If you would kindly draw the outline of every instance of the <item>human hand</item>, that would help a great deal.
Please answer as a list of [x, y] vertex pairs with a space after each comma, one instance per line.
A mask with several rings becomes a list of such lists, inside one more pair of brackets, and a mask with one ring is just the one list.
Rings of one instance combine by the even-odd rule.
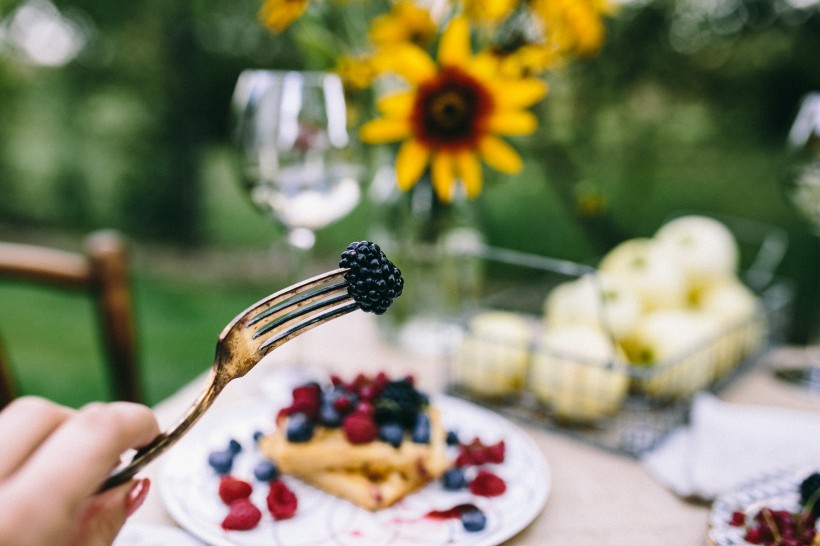
[[14, 401], [0, 413], [0, 437], [3, 443], [0, 460], [0, 544], [31, 545], [72, 545], [94, 546], [111, 544], [128, 516], [139, 507], [147, 494], [150, 483], [147, 479], [136, 479], [101, 493], [97, 492], [102, 483], [119, 463], [121, 454], [130, 448], [137, 448], [150, 442], [160, 431], [152, 411], [144, 406], [127, 402], [93, 403], [78, 410], [73, 410], [37, 397], [23, 397]]

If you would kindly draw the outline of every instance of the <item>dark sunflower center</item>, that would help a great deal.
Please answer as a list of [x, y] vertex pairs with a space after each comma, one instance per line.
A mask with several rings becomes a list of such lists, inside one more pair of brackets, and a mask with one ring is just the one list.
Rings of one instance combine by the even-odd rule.
[[417, 93], [412, 119], [413, 130], [416, 138], [428, 147], [452, 149], [474, 148], [486, 129], [487, 121], [493, 107], [492, 98], [485, 86], [468, 74], [457, 68], [443, 68], [436, 78], [420, 86]]

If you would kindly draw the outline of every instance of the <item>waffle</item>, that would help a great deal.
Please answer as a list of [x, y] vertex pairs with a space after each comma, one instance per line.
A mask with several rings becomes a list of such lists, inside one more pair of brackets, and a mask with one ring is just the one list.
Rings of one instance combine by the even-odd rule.
[[317, 426], [314, 435], [308, 442], [296, 443], [288, 441], [285, 434], [284, 417], [280, 418], [273, 433], [260, 439], [259, 445], [263, 454], [275, 462], [281, 471], [294, 476], [328, 493], [346, 499], [363, 508], [373, 511], [387, 508], [407, 495], [442, 475], [453, 464], [446, 456], [446, 433], [436, 408], [430, 406], [425, 409], [430, 418], [431, 435], [429, 444], [415, 444], [407, 437], [398, 448], [378, 440], [363, 444], [353, 445], [347, 441], [341, 429]]

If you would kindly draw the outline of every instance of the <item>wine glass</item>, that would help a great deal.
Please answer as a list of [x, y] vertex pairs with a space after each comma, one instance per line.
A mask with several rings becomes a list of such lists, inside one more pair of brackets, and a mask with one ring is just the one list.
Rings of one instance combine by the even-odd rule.
[[252, 202], [287, 230], [286, 241], [295, 252], [299, 270], [303, 269], [306, 253], [315, 245], [315, 231], [348, 215], [361, 200], [361, 181], [363, 169], [358, 146], [348, 132], [345, 97], [341, 81], [336, 74], [313, 71], [245, 70], [240, 74], [234, 92], [232, 103], [236, 126], [236, 138], [242, 154], [244, 182]]

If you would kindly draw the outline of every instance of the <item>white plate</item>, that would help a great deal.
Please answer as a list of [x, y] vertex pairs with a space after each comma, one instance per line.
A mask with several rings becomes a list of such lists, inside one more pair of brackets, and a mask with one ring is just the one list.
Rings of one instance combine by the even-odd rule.
[[[505, 480], [508, 489], [502, 496], [491, 498], [476, 497], [468, 491], [451, 492], [434, 482], [388, 509], [373, 513], [311, 487], [291, 477], [284, 478], [298, 497], [298, 512], [291, 520], [274, 521], [265, 508], [266, 486], [253, 479], [252, 468], [262, 458], [252, 440], [254, 431], [270, 432], [276, 409], [288, 403], [256, 400], [209, 415], [167, 454], [158, 476], [159, 491], [168, 511], [180, 526], [207, 543], [215, 546], [230, 545], [280, 545], [295, 546], [333, 543], [340, 545], [432, 545], [485, 546], [496, 545], [518, 533], [541, 512], [551, 489], [551, 474], [544, 456], [529, 436], [508, 420], [488, 410], [452, 397], [436, 396], [432, 401], [440, 408], [446, 429], [457, 432], [462, 443], [479, 437], [485, 444], [504, 439], [506, 450], [505, 462], [491, 469]], [[224, 531], [220, 525], [228, 510], [217, 494], [219, 478], [206, 462], [210, 451], [224, 448], [232, 437], [244, 446], [237, 457], [231, 474], [254, 483], [253, 501], [264, 513], [258, 527], [248, 531]], [[474, 504], [488, 516], [485, 530], [467, 533], [458, 520], [435, 520], [423, 517], [433, 510], [445, 510], [465, 502]]]
[[[763, 506], [778, 510], [782, 509], [794, 512], [799, 509], [799, 487], [802, 481], [814, 472], [820, 472], [818, 468], [802, 467], [798, 468], [782, 469], [761, 477], [716, 498], [711, 507], [709, 518], [709, 544], [716, 546], [744, 546], [750, 544], [743, 538], [746, 528], [729, 525], [733, 514], [736, 510], [753, 517]], [[816, 525], [820, 530], [820, 519]]]
[[162, 525], [142, 523], [133, 523], [127, 522], [122, 529], [111, 546], [205, 546], [203, 543], [195, 539], [183, 530], [173, 527]]

